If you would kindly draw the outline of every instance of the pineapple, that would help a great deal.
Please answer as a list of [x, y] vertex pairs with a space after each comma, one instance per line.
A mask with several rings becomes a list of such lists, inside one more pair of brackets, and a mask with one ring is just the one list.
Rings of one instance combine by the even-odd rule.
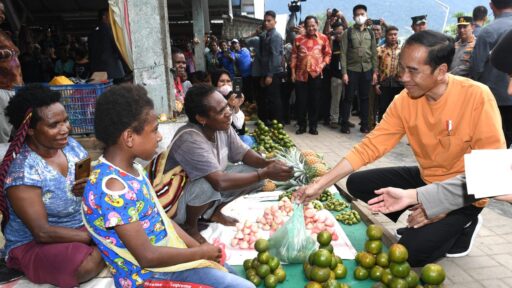
[[318, 158], [318, 157], [317, 153], [312, 150], [303, 150], [301, 153], [304, 158], [311, 157], [309, 156], [314, 157]]
[[264, 184], [262, 188], [262, 191], [267, 192], [271, 191], [275, 191], [276, 189], [276, 184], [271, 180], [266, 179]]
[[321, 159], [320, 159], [316, 156], [307, 156], [303, 157], [305, 158], [305, 163], [310, 166], [312, 166], [318, 163], [321, 163]]
[[325, 164], [321, 163], [317, 163], [310, 167], [310, 173], [308, 173], [310, 179], [313, 178], [325, 175], [328, 171], [328, 169]]

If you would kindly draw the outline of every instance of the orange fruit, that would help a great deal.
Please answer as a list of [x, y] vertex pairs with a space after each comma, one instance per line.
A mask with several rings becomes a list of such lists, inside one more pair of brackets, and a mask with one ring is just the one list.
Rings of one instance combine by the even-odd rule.
[[330, 278], [330, 274], [331, 270], [328, 268], [322, 268], [314, 265], [311, 271], [311, 280], [312, 280], [316, 282], [322, 283], [326, 281]]
[[270, 274], [265, 277], [264, 284], [265, 288], [273, 288], [277, 286], [278, 282], [277, 278], [272, 274]]
[[430, 263], [432, 264], [428, 264], [422, 268], [421, 273], [421, 280], [422, 280], [427, 284], [435, 285], [439, 285], [442, 284], [445, 279], [446, 275], [446, 274], [442, 266], [438, 264]]
[[316, 282], [312, 281], [308, 282], [305, 286], [305, 288], [322, 288], [322, 285]]
[[275, 270], [273, 274], [277, 279], [279, 283], [283, 283], [286, 278], [286, 273], [284, 269], [280, 268], [279, 268]]
[[251, 268], [252, 260], [253, 259], [246, 259], [243, 263], [244, 270], [246, 271], [250, 269]]
[[334, 249], [332, 245], [333, 244], [328, 244], [330, 245], [322, 246], [322, 244], [319, 248], [319, 249], [323, 249], [327, 250], [331, 253], [335, 252], [334, 251]]
[[380, 281], [383, 273], [385, 269], [379, 266], [375, 266], [371, 269], [370, 274], [370, 278], [375, 281]]
[[248, 278], [249, 277], [253, 275], [257, 276], [256, 270], [253, 268], [249, 268], [251, 269], [246, 270], [246, 274]]
[[375, 265], [375, 258], [372, 254], [365, 252], [364, 252], [360, 254], [359, 259], [359, 265], [365, 268], [370, 269]]
[[380, 253], [382, 250], [383, 245], [381, 240], [369, 240], [365, 242], [365, 251], [375, 255]]
[[419, 283], [419, 277], [414, 270], [411, 270], [409, 273], [409, 275], [405, 277], [406, 282], [407, 282], [409, 287], [416, 287]]
[[389, 285], [393, 277], [393, 276], [390, 270], [386, 269], [385, 269], [382, 274], [381, 278], [381, 282], [385, 284], [385, 285]]
[[310, 265], [314, 265], [314, 259], [316, 251], [311, 253], [310, 254], [308, 258], [308, 262]]
[[268, 262], [269, 268], [270, 266], [271, 271], [275, 271], [280, 265], [280, 263], [279, 259], [273, 256], [270, 256], [270, 258]]
[[396, 244], [391, 245], [389, 249], [389, 259], [391, 262], [395, 262], [399, 263], [404, 262], [407, 260], [408, 256], [408, 252], [406, 248], [401, 244], [396, 243]]
[[408, 288], [408, 284], [406, 280], [401, 278], [395, 277], [394, 276], [391, 280], [389, 285], [387, 285], [391, 288]]
[[398, 263], [392, 262], [389, 267], [394, 277], [404, 278], [408, 276], [411, 270], [409, 265], [408, 262]]
[[268, 264], [271, 255], [270, 254], [268, 251], [266, 251], [258, 253], [257, 258], [258, 258], [258, 262], [262, 264]]
[[338, 284], [336, 280], [334, 279], [329, 279], [328, 281], [322, 284], [322, 288], [338, 288]]
[[382, 226], [374, 225], [376, 224], [372, 224], [370, 225], [369, 225], [366, 231], [366, 232], [368, 239], [373, 240], [379, 240], [382, 238], [383, 234], [383, 230]]
[[260, 265], [259, 261], [257, 259], [257, 257], [253, 259], [251, 265], [251, 266], [253, 269], [257, 269]]
[[304, 271], [304, 273], [305, 277], [309, 280], [311, 280], [311, 273], [313, 266], [312, 266], [307, 262], [305, 262], [303, 267]]
[[326, 267], [330, 267], [332, 260], [332, 255], [329, 251], [322, 249], [320, 249], [315, 252], [315, 253], [313, 261], [313, 265], [323, 268]]
[[248, 277], [248, 280], [251, 282], [257, 287], [262, 283], [261, 278], [256, 275], [252, 275]]
[[255, 242], [255, 246], [254, 246], [257, 252], [264, 252], [268, 250], [269, 246], [268, 240], [264, 239], [259, 239]]
[[322, 246], [326, 246], [330, 244], [332, 239], [332, 234], [327, 231], [322, 231], [317, 235], [317, 239], [318, 243]]
[[383, 251], [376, 256], [376, 265], [380, 266], [384, 268], [389, 266], [389, 255]]
[[354, 278], [358, 280], [365, 280], [369, 277], [369, 273], [368, 270], [363, 267], [359, 266], [357, 266], [354, 271]]
[[270, 268], [267, 264], [261, 264], [256, 270], [258, 276], [262, 278], [265, 278], [271, 273]]
[[334, 270], [336, 280], [337, 279], [342, 279], [346, 277], [347, 273], [347, 268], [342, 264], [337, 264], [336, 268]]

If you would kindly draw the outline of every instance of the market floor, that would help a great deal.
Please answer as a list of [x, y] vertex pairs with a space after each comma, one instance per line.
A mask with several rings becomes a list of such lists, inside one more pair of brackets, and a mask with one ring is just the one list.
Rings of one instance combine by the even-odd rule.
[[[466, 288], [473, 287], [512, 287], [512, 205], [497, 201], [491, 201], [491, 205], [482, 212], [484, 222], [472, 250], [468, 256], [460, 258], [446, 258], [440, 261], [447, 273], [447, 279], [445, 283], [447, 287], [462, 287]], [[357, 127], [352, 129], [352, 133], [348, 135], [322, 125], [318, 126], [319, 136], [314, 136], [309, 134], [295, 135], [296, 126], [292, 124], [286, 126], [286, 130], [296, 145], [301, 149], [311, 149], [323, 155], [324, 161], [332, 167], [350, 150], [352, 146], [360, 141], [364, 136]], [[418, 165], [405, 137], [392, 151], [382, 158], [362, 169], [381, 167], [411, 165]], [[398, 223], [394, 223], [381, 215], [373, 215], [390, 231], [405, 225], [406, 215], [402, 215]], [[339, 186], [346, 190], [345, 179], [338, 182]], [[352, 122], [357, 123], [358, 119], [354, 118]]]

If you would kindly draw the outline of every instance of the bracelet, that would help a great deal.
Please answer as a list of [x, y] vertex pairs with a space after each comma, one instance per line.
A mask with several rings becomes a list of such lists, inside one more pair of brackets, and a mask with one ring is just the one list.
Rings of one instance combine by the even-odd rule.
[[258, 178], [258, 182], [262, 180], [261, 177], [260, 173], [260, 169], [257, 169], [256, 171]]

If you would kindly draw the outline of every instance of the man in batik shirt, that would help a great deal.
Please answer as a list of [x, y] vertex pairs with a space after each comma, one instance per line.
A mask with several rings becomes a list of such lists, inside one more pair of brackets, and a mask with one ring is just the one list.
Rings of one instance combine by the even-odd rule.
[[317, 31], [318, 27], [318, 21], [316, 17], [310, 15], [305, 18], [306, 35], [298, 35], [292, 48], [291, 71], [291, 76], [292, 82], [295, 82], [296, 88], [296, 98], [297, 116], [299, 128], [295, 134], [302, 134], [306, 132], [306, 115], [309, 122], [309, 133], [313, 135], [318, 135], [317, 127], [319, 110], [321, 98], [320, 92], [322, 91], [322, 71], [324, 67], [330, 63], [331, 53], [331, 49], [328, 37]]

